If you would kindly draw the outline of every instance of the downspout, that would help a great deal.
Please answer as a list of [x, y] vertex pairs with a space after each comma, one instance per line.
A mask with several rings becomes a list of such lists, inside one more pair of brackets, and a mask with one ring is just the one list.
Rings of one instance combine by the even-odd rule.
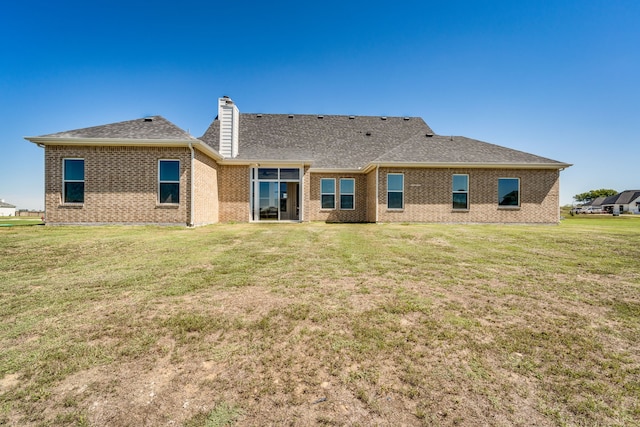
[[[46, 225], [46, 181], [45, 183], [45, 189], [43, 203], [44, 215], [42, 216], [42, 220]], [[44, 150], [44, 170], [46, 171], [47, 165], [46, 158], [46, 148], [45, 144], [39, 143], [35, 144]], [[46, 176], [47, 176], [46, 172], [45, 171], [45, 182], [47, 179]]]
[[195, 155], [193, 147], [191, 142], [189, 142], [188, 146], [190, 150], [191, 155], [190, 176], [190, 215], [188, 227], [194, 227], [194, 192], [195, 186], [194, 182], [195, 174], [194, 166], [195, 160]]
[[376, 173], [375, 204], [375, 209], [376, 207], [375, 214], [375, 223], [378, 223], [379, 202], [379, 195], [378, 190], [379, 192], [379, 164], [377, 164], [376, 167]]
[[305, 167], [304, 162], [301, 166], [301, 169], [302, 173], [301, 178], [299, 182], [300, 187], [298, 191], [300, 200], [299, 206], [300, 204], [299, 220], [297, 220], [301, 223], [304, 222], [304, 212], [305, 202], [304, 202], [306, 194], [304, 190], [304, 186], [305, 182], [304, 181]]

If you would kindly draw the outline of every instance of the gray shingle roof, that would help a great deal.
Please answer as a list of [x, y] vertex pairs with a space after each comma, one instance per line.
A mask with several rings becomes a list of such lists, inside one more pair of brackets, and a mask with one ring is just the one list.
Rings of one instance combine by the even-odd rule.
[[[566, 164], [531, 154], [464, 137], [432, 136], [433, 132], [421, 117], [382, 117], [360, 116], [256, 114], [240, 114], [239, 141], [239, 152], [236, 158], [240, 160], [261, 160], [296, 161], [311, 160], [313, 168], [342, 169], [356, 169], [363, 168], [372, 162], [389, 163], [420, 163], [549, 164], [557, 164], [559, 168]], [[215, 119], [201, 139], [214, 149], [218, 149], [219, 122]]]
[[626, 190], [613, 196], [607, 197], [602, 203], [602, 205], [609, 205], [628, 204], [640, 197], [640, 190]]
[[[312, 167], [320, 169], [363, 169], [374, 163], [431, 164], [488, 164], [549, 165], [560, 168], [568, 165], [557, 161], [531, 154], [460, 136], [452, 137], [435, 135], [430, 127], [420, 117], [389, 117], [367, 116], [255, 114], [242, 113], [239, 119], [239, 148], [236, 160], [256, 162], [274, 161], [298, 163], [311, 162]], [[145, 118], [45, 135], [29, 140], [46, 139], [143, 140], [203, 142], [217, 152], [219, 145], [219, 120], [215, 119], [202, 137], [198, 140], [161, 116]]]
[[602, 206], [603, 202], [608, 198], [604, 196], [600, 196], [591, 201], [584, 204], [583, 206], [587, 206], [598, 207]]
[[[400, 142], [418, 133], [433, 132], [421, 118], [415, 118], [359, 116], [261, 114], [240, 114], [239, 142], [238, 160], [269, 160], [292, 161], [312, 160], [315, 168], [344, 168], [355, 169], [363, 167], [382, 153], [391, 149]], [[218, 144], [218, 123], [216, 119], [201, 139], [216, 149]]]
[[86, 138], [105, 139], [109, 138], [120, 139], [146, 139], [169, 140], [196, 140], [192, 136], [161, 116], [153, 116], [134, 120], [126, 121], [104, 125], [61, 132], [40, 136], [44, 138]]
[[421, 163], [469, 163], [492, 164], [547, 164], [560, 163], [553, 160], [524, 152], [461, 136], [444, 136], [436, 135], [430, 138], [423, 135], [418, 135], [378, 157], [375, 161], [384, 162]]

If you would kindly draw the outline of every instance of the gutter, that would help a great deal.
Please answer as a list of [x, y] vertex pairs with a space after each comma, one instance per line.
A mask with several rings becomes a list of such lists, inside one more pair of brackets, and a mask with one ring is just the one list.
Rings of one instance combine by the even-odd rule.
[[499, 168], [506, 169], [548, 169], [563, 170], [568, 167], [572, 166], [572, 164], [562, 163], [480, 163], [466, 162], [444, 163], [436, 163], [398, 162], [378, 162], [374, 163], [370, 163], [361, 171], [367, 173], [375, 168], [382, 167], [422, 168], [452, 168], [467, 169], [471, 168], [484, 169], [495, 169]]
[[308, 165], [312, 164], [313, 160], [294, 160], [260, 159], [246, 159], [228, 158], [224, 158], [217, 162], [221, 165], [225, 165], [246, 166], [259, 167], [272, 166], [285, 167], [289, 166], [298, 168], [300, 164], [304, 165]]
[[191, 147], [196, 148], [215, 160], [220, 161], [224, 159], [219, 153], [202, 141], [195, 138], [191, 140], [159, 139], [137, 139], [115, 138], [76, 138], [32, 137], [26, 136], [24, 139], [41, 147], [48, 145], [77, 146], [123, 146], [144, 147], [153, 146], [176, 147]]
[[195, 160], [195, 155], [194, 148], [190, 142], [188, 146], [191, 154], [190, 177], [190, 215], [188, 227], [194, 227], [194, 202], [195, 196], [194, 198], [195, 182], [194, 184], [195, 172], [194, 168]]

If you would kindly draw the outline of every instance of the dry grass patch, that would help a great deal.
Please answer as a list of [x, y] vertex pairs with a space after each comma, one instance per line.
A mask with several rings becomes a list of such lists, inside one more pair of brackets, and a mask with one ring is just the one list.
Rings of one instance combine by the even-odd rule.
[[640, 247], [620, 244], [640, 238], [638, 222], [578, 219], [556, 227], [417, 225], [328, 225], [324, 224], [222, 225], [195, 229], [142, 227], [40, 227], [8, 228], [0, 231], [0, 425], [208, 425], [635, 425], [640, 420], [640, 350], [637, 338], [640, 331]]

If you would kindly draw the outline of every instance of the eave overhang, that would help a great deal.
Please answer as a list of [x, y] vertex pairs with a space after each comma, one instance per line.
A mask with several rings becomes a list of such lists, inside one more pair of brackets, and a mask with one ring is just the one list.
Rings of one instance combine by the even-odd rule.
[[221, 165], [250, 166], [293, 166], [297, 167], [301, 165], [307, 166], [312, 164], [312, 160], [306, 160], [302, 159], [298, 160], [288, 160], [266, 159], [245, 159], [223, 158], [217, 162]]
[[309, 169], [309, 172], [314, 173], [334, 173], [355, 174], [359, 174], [364, 173], [363, 168], [323, 168], [313, 167]]
[[[222, 165], [273, 166], [297, 166], [301, 165], [308, 166], [313, 165], [313, 160], [305, 159], [294, 160], [290, 159], [285, 160], [275, 159], [247, 159], [225, 158], [207, 144], [198, 139], [138, 139], [116, 138], [77, 138], [45, 137], [25, 137], [26, 140], [42, 147], [49, 145], [76, 146], [119, 146], [142, 147], [158, 146], [167, 147], [192, 147], [204, 153]], [[332, 168], [312, 167], [308, 170], [312, 173], [367, 173], [378, 167], [413, 168], [437, 168], [460, 169], [464, 168], [487, 169], [532, 169], [563, 170], [573, 164], [555, 162], [549, 163], [498, 163], [466, 162], [370, 162], [366, 166], [357, 168]]]
[[218, 161], [224, 158], [208, 145], [202, 141], [195, 138], [190, 140], [184, 139], [138, 139], [116, 138], [69, 138], [47, 137], [23, 137], [28, 141], [36, 144], [40, 146], [54, 145], [61, 146], [117, 146], [140, 147], [160, 146], [165, 147], [187, 147], [192, 146], [205, 154]]
[[471, 168], [476, 169], [538, 169], [563, 170], [568, 167], [572, 166], [572, 164], [562, 163], [488, 163], [462, 162], [426, 162], [422, 163], [414, 162], [370, 162], [361, 172], [367, 173], [373, 170], [377, 167], [417, 168], [426, 168], [467, 169]]

